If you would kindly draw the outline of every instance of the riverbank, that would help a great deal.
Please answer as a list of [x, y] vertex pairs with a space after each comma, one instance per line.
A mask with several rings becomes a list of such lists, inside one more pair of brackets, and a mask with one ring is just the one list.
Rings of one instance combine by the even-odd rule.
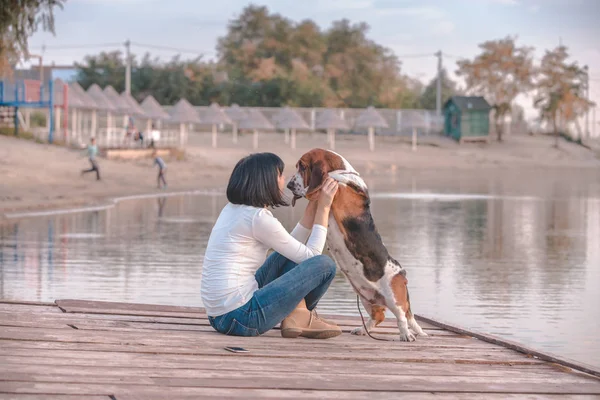
[[[100, 205], [118, 197], [157, 193], [166, 193], [223, 188], [235, 163], [242, 157], [253, 152], [251, 135], [241, 135], [238, 145], [233, 145], [228, 134], [220, 135], [218, 150], [210, 147], [210, 135], [195, 134], [190, 137], [190, 143], [182, 160], [167, 160], [168, 166], [167, 178], [169, 185], [167, 190], [156, 190], [156, 170], [151, 160], [125, 161], [100, 159], [103, 180], [97, 182], [92, 174], [81, 177], [80, 171], [89, 166], [83, 151], [8, 137], [0, 136], [0, 219], [4, 214], [37, 210]], [[553, 139], [545, 137], [514, 136], [501, 143], [459, 145], [451, 140], [435, 136], [420, 139], [421, 143], [415, 152], [406, 138], [377, 137], [376, 152], [368, 152], [365, 137], [345, 135], [337, 138], [337, 151], [345, 156], [361, 174], [366, 176], [393, 175], [398, 179], [411, 179], [417, 177], [422, 181], [436, 181], [441, 173], [452, 172], [477, 177], [506, 173], [522, 176], [530, 172], [543, 173], [571, 174], [575, 171], [600, 172], [600, 162], [596, 153], [573, 143], [562, 142], [559, 150], [553, 147]], [[261, 135], [258, 151], [270, 151], [279, 154], [286, 163], [286, 174], [291, 174], [298, 158], [306, 151], [315, 147], [327, 147], [323, 135], [299, 135], [297, 149], [292, 150], [283, 142], [283, 136]]]

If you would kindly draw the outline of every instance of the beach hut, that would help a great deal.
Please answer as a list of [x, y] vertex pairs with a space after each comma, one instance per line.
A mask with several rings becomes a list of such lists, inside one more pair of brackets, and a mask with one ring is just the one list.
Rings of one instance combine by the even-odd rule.
[[476, 141], [480, 140], [487, 141], [489, 137], [490, 124], [489, 119], [491, 107], [484, 97], [478, 96], [453, 96], [444, 104], [444, 131], [446, 135], [453, 138], [461, 143], [467, 141]]
[[274, 128], [270, 121], [258, 110], [251, 110], [247, 112], [246, 118], [240, 121], [239, 126], [240, 129], [249, 129], [253, 130], [253, 148], [256, 149], [258, 148], [258, 130], [268, 129], [272, 129]]
[[359, 128], [368, 128], [368, 137], [369, 147], [370, 151], [374, 151], [375, 144], [374, 133], [374, 128], [387, 128], [388, 125], [384, 118], [376, 111], [374, 107], [370, 106], [365, 110], [360, 113], [354, 125]]
[[[98, 106], [94, 100], [77, 82], [69, 83], [69, 100], [71, 95], [77, 96], [80, 102], [79, 108], [83, 111], [87, 111], [87, 115], [88, 119], [91, 115], [91, 120], [85, 121], [85, 125], [89, 127], [89, 137], [95, 137], [97, 132], [97, 114]], [[82, 121], [86, 116], [86, 113], [82, 113], [81, 117]], [[79, 120], [79, 114], [76, 114], [77, 120]], [[71, 108], [70, 103], [67, 107]]]
[[198, 114], [192, 105], [185, 99], [180, 99], [171, 109], [169, 113], [169, 120], [176, 123], [180, 123], [180, 133], [179, 142], [180, 146], [184, 146], [187, 140], [187, 124], [193, 123], [200, 124], [201, 120]]
[[212, 103], [210, 106], [201, 113], [201, 120], [203, 124], [208, 124], [212, 125], [212, 147], [215, 148], [217, 147], [217, 125], [224, 124], [228, 124], [232, 123], [231, 119], [228, 116], [216, 103]]
[[152, 124], [154, 123], [158, 126], [160, 126], [162, 121], [168, 120], [170, 117], [168, 113], [163, 109], [153, 96], [149, 95], [142, 102], [140, 106], [144, 111], [147, 118], [147, 125], [146, 130], [149, 134], [152, 128]]
[[131, 108], [128, 102], [122, 98], [116, 90], [111, 86], [106, 86], [103, 91], [107, 98], [111, 101], [115, 108], [115, 112], [122, 115], [126, 116], [130, 114]]
[[106, 96], [112, 103], [115, 107], [117, 113], [123, 117], [123, 122], [121, 128], [116, 128], [115, 131], [120, 133], [124, 141], [126, 138], [126, 134], [127, 128], [129, 124], [129, 118], [132, 114], [132, 110], [130, 104], [126, 100], [122, 98], [119, 94], [113, 87], [109, 85], [104, 88], [104, 93]]
[[225, 110], [225, 112], [229, 118], [232, 122], [232, 127], [233, 143], [238, 143], [238, 127], [240, 121], [246, 118], [246, 112], [240, 108], [237, 104], [233, 103], [232, 105]]
[[124, 91], [120, 95], [121, 99], [128, 104], [130, 112], [130, 116], [131, 115], [138, 117], [144, 117], [146, 116], [146, 112], [144, 110], [138, 103], [131, 95]]
[[289, 107], [284, 107], [274, 118], [275, 124], [278, 128], [286, 130], [286, 133], [291, 130], [290, 147], [294, 150], [296, 147], [296, 129], [310, 130], [310, 126], [304, 121], [301, 116]]
[[321, 129], [326, 130], [327, 134], [327, 142], [332, 150], [336, 149], [335, 148], [335, 131], [339, 129], [340, 130], [349, 130], [349, 124], [339, 116], [336, 110], [328, 109], [323, 111], [316, 117], [315, 126], [316, 129]]
[[92, 84], [88, 89], [86, 93], [93, 99], [97, 106], [97, 110], [101, 111], [106, 113], [106, 141], [105, 145], [110, 147], [112, 140], [112, 136], [114, 132], [114, 126], [113, 115], [116, 111], [116, 107], [111, 101], [97, 84]]

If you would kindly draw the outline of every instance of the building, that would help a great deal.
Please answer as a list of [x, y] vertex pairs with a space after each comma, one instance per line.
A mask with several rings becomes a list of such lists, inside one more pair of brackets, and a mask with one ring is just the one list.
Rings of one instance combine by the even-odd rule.
[[488, 141], [490, 132], [490, 113], [491, 107], [487, 101], [481, 96], [453, 96], [444, 104], [444, 131], [445, 135], [449, 136], [460, 142], [471, 141]]

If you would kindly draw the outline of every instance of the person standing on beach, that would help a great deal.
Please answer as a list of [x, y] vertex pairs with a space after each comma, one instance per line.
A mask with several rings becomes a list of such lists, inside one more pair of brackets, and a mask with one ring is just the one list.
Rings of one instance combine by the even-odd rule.
[[161, 179], [163, 184], [163, 188], [167, 189], [167, 184], [165, 178], [165, 173], [167, 168], [166, 164], [162, 158], [157, 155], [157, 151], [156, 148], [153, 152], [154, 162], [153, 166], [154, 165], [158, 165], [159, 169], [159, 170], [157, 178], [158, 187], [160, 190], [161, 186]]
[[98, 153], [98, 149], [96, 143], [96, 139], [91, 137], [91, 144], [87, 146], [87, 155], [91, 165], [91, 169], [83, 170], [80, 174], [83, 175], [89, 172], [96, 172], [97, 180], [101, 180], [99, 168], [96, 159]]
[[160, 139], [160, 131], [156, 128], [155, 124], [152, 124], [152, 128], [150, 134], [150, 147], [152, 148], [156, 148], [157, 143]]

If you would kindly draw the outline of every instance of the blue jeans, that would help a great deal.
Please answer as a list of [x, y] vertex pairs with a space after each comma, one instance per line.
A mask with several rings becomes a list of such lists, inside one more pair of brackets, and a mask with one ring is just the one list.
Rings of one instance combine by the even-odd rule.
[[314, 309], [320, 299], [324, 295], [331, 283], [336, 273], [336, 264], [332, 259], [324, 255], [315, 256], [299, 264], [296, 264], [277, 253], [273, 253], [257, 271], [255, 275], [259, 288], [248, 302], [237, 309], [217, 317], [208, 317], [212, 327], [219, 332], [227, 335], [240, 336], [257, 336], [266, 332], [274, 327], [292, 312], [304, 297], [308, 310]]

